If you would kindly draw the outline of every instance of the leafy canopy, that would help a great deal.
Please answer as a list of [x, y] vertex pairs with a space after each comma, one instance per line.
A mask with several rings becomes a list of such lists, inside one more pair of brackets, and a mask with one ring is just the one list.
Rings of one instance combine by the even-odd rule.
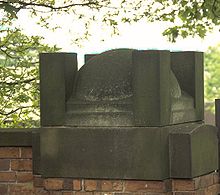
[[[175, 41], [179, 37], [196, 36], [203, 37], [215, 27], [219, 26], [220, 10], [220, 0], [196, 0], [192, 1], [184, 0], [0, 0], [0, 85], [1, 89], [0, 100], [0, 127], [28, 127], [39, 126], [39, 86], [38, 63], [38, 53], [43, 52], [53, 52], [59, 49], [55, 47], [50, 47], [42, 42], [43, 38], [39, 36], [28, 36], [24, 34], [19, 26], [16, 26], [16, 22], [22, 13], [28, 13], [30, 18], [38, 21], [37, 23], [41, 26], [48, 29], [56, 30], [60, 26], [52, 25], [51, 22], [52, 18], [62, 14], [66, 14], [70, 15], [77, 21], [84, 26], [84, 33], [82, 37], [77, 36], [75, 42], [88, 38], [90, 34], [89, 30], [90, 24], [102, 24], [112, 29], [113, 35], [118, 33], [117, 26], [121, 23], [130, 23], [145, 20], [149, 22], [161, 21], [165, 21], [171, 26], [163, 32], [163, 35], [168, 37], [170, 41]], [[212, 75], [216, 72], [215, 68], [219, 63], [218, 55], [219, 49], [214, 48], [206, 55], [207, 59], [206, 76], [207, 80], [206, 87], [206, 95], [207, 99], [212, 98], [213, 93], [219, 93], [216, 83], [220, 73], [217, 70], [217, 75]]]
[[[218, 46], [209, 47], [209, 48], [205, 54], [205, 72], [204, 76], [205, 80], [205, 101], [208, 102], [213, 102], [214, 100], [215, 99], [220, 98], [220, 79], [219, 81], [220, 75], [220, 44], [216, 45]], [[214, 108], [211, 104], [211, 108], [214, 112]]]
[[89, 34], [88, 27], [91, 21], [104, 23], [112, 27], [114, 32], [117, 33], [117, 25], [122, 22], [136, 22], [142, 19], [152, 22], [157, 21], [166, 21], [171, 25], [162, 34], [168, 36], [170, 41], [174, 41], [180, 36], [184, 38], [188, 36], [193, 36], [197, 35], [203, 38], [207, 33], [220, 23], [220, 0], [195, 0], [191, 1], [187, 0], [33, 0], [0, 0], [0, 9], [4, 10], [4, 15], [11, 18], [11, 20], [18, 17], [18, 13], [25, 10], [29, 12], [32, 17], [39, 17], [41, 26], [42, 25], [49, 27], [49, 18], [55, 15], [65, 13], [70, 14], [78, 20], [81, 20], [86, 27], [85, 30], [88, 37]]
[[0, 96], [0, 127], [26, 127], [39, 126], [39, 85], [38, 62], [38, 52], [53, 52], [57, 50], [57, 47], [51, 48], [46, 45], [40, 44], [41, 38], [36, 36], [34, 37], [29, 37], [23, 34], [17, 29], [13, 30], [7, 30], [7, 31], [4, 37], [1, 37], [0, 48], [0, 89], [1, 87]]

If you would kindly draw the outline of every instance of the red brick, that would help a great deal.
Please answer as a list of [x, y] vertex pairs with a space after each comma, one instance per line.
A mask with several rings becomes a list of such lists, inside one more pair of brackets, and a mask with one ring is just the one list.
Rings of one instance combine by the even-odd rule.
[[5, 159], [9, 158], [7, 159], [15, 158], [19, 158], [19, 153], [20, 155], [19, 148], [17, 147], [0, 147], [0, 158], [5, 158]]
[[113, 181], [113, 190], [116, 191], [122, 191], [123, 189], [123, 182], [121, 181]]
[[32, 172], [17, 172], [17, 182], [19, 183], [32, 182], [33, 180], [33, 176]]
[[0, 195], [6, 195], [8, 191], [8, 185], [6, 184], [0, 184]]
[[[206, 189], [199, 189], [197, 190], [196, 191], [196, 195], [206, 195]], [[215, 195], [216, 195], [216, 194], [215, 193]]]
[[122, 181], [106, 180], [102, 180], [101, 183], [101, 190], [104, 191], [122, 191], [123, 187], [123, 185]]
[[32, 158], [32, 148], [30, 147], [22, 147], [21, 150], [21, 158], [33, 159]]
[[62, 191], [51, 191], [50, 190], [49, 195], [63, 195]]
[[109, 195], [109, 193], [105, 192], [104, 193], [102, 192], [93, 192], [93, 195]]
[[20, 171], [32, 171], [32, 160], [27, 159], [23, 160], [23, 159], [21, 160], [12, 160], [11, 163], [11, 170]]
[[216, 171], [213, 175], [214, 184], [216, 184], [220, 182], [219, 177], [219, 173], [217, 172]]
[[15, 172], [0, 172], [0, 182], [11, 182], [16, 181], [16, 176]]
[[32, 183], [26, 183], [24, 184], [19, 184], [13, 185], [9, 185], [9, 194], [12, 195], [34, 195], [34, 191]]
[[175, 195], [197, 195], [196, 192], [192, 192], [188, 191], [189, 192], [185, 191], [183, 192], [175, 192]]
[[10, 160], [8, 160], [0, 159], [0, 171], [8, 171], [10, 168]]
[[172, 181], [173, 185], [173, 191], [192, 191], [197, 189], [197, 184], [196, 186], [195, 180], [187, 179], [175, 179]]
[[49, 195], [49, 192], [47, 191], [43, 188], [34, 188], [34, 194], [37, 195]]
[[92, 192], [75, 192], [75, 195], [94, 195], [94, 193]]
[[198, 188], [205, 188], [214, 184], [214, 175], [212, 174], [207, 174], [209, 175], [200, 176], [202, 177], [195, 178], [196, 182], [196, 183], [198, 186]]
[[164, 181], [165, 187], [167, 192], [171, 192], [172, 190], [172, 179], [168, 179]]
[[63, 190], [68, 190], [69, 191], [73, 190], [73, 180], [71, 179], [64, 179], [63, 182]]
[[207, 195], [215, 195], [219, 193], [220, 191], [220, 184], [215, 184], [217, 185], [208, 186], [210, 187], [206, 188], [207, 190], [206, 191]]
[[138, 193], [132, 192], [127, 193], [129, 192], [123, 192], [121, 193], [114, 193], [114, 195], [164, 195], [164, 193], [148, 193], [136, 192]]
[[33, 183], [34, 187], [44, 187], [44, 179], [40, 176], [34, 175], [33, 179]]
[[127, 193], [121, 192], [123, 193], [116, 193], [113, 195], [133, 195], [135, 193], [131, 193], [125, 192]]
[[113, 185], [111, 180], [102, 180], [101, 183], [101, 190], [104, 191], [113, 191]]
[[126, 181], [125, 184], [125, 192], [164, 192], [166, 191], [166, 187], [164, 182], [160, 181]]
[[73, 192], [63, 192], [62, 195], [73, 195]]
[[85, 191], [96, 191], [98, 186], [97, 180], [85, 180], [84, 183]]
[[45, 179], [44, 182], [44, 186], [46, 190], [62, 190], [63, 188], [63, 180], [61, 179], [54, 179], [56, 178], [52, 179], [51, 178], [49, 179]]
[[82, 184], [81, 180], [74, 179], [73, 182], [73, 190], [76, 191], [80, 191], [82, 188]]

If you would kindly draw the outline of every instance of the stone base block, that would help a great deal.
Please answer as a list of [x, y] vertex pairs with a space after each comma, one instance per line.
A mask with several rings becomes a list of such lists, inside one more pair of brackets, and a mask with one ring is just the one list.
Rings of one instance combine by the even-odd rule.
[[42, 128], [40, 134], [40, 148], [41, 158], [38, 172], [44, 177], [65, 177], [82, 178], [121, 179], [152, 180], [162, 180], [170, 178], [192, 178], [212, 172], [218, 169], [218, 148], [217, 131], [215, 127], [197, 123], [185, 124], [162, 127], [113, 127], [109, 128], [105, 127], [92, 127], [75, 128], [77, 127], [61, 128], [54, 127], [48, 128]]

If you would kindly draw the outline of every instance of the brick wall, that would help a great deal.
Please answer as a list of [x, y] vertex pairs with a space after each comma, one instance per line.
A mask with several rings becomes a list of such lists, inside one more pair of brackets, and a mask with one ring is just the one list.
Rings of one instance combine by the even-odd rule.
[[33, 185], [32, 164], [32, 151], [31, 147], [0, 147], [0, 195], [8, 195], [6, 194], [15, 195], [20, 194], [27, 195], [31, 194], [33, 191]]
[[0, 195], [217, 195], [220, 191], [219, 178], [217, 173], [210, 173], [210, 174], [192, 179], [176, 179], [161, 181], [145, 181], [123, 180], [105, 180], [61, 178], [43, 178], [38, 175], [32, 175], [32, 152], [31, 147], [0, 147]]
[[52, 178], [44, 179], [39, 176], [34, 176], [34, 186], [39, 189], [42, 193], [50, 195], [50, 194], [59, 195], [217, 195], [219, 191], [219, 187], [218, 176], [216, 173], [211, 173], [211, 174], [190, 180], [186, 179], [185, 180], [179, 179], [160, 181], [144, 181], [122, 180], [92, 180], [82, 179], [56, 178]]

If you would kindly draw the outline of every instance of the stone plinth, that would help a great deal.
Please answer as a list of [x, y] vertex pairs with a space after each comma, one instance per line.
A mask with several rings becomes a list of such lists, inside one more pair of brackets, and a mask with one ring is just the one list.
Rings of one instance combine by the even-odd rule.
[[192, 178], [197, 177], [206, 173], [212, 172], [218, 169], [218, 151], [216, 147], [218, 143], [216, 127], [202, 124], [192, 124], [173, 125], [172, 127], [155, 128], [157, 127], [136, 127], [130, 128], [126, 127], [116, 128], [92, 127], [64, 128], [42, 128], [41, 133], [41, 161], [41, 168], [39, 172], [45, 177], [103, 178], [104, 179], [122, 179], [163, 180], [169, 178]]
[[[0, 143], [0, 194], [3, 195], [74, 195], [147, 195], [201, 195], [217, 195], [220, 191], [219, 176], [217, 172], [214, 172], [190, 179], [165, 179], [157, 181], [153, 180], [111, 179], [103, 179], [99, 178], [93, 179], [74, 177], [45, 177], [33, 173], [33, 162], [32, 153], [33, 147], [31, 143], [31, 137], [23, 140], [23, 144], [20, 139], [20, 141], [16, 143], [9, 139], [15, 139], [11, 137], [3, 131], [0, 135], [1, 138], [8, 138], [8, 140]], [[32, 131], [26, 129], [25, 133]], [[210, 159], [203, 159], [208, 162]], [[205, 156], [206, 158], [210, 158], [210, 156]], [[77, 159], [79, 156], [75, 156]], [[22, 134], [21, 129], [20, 132]]]

